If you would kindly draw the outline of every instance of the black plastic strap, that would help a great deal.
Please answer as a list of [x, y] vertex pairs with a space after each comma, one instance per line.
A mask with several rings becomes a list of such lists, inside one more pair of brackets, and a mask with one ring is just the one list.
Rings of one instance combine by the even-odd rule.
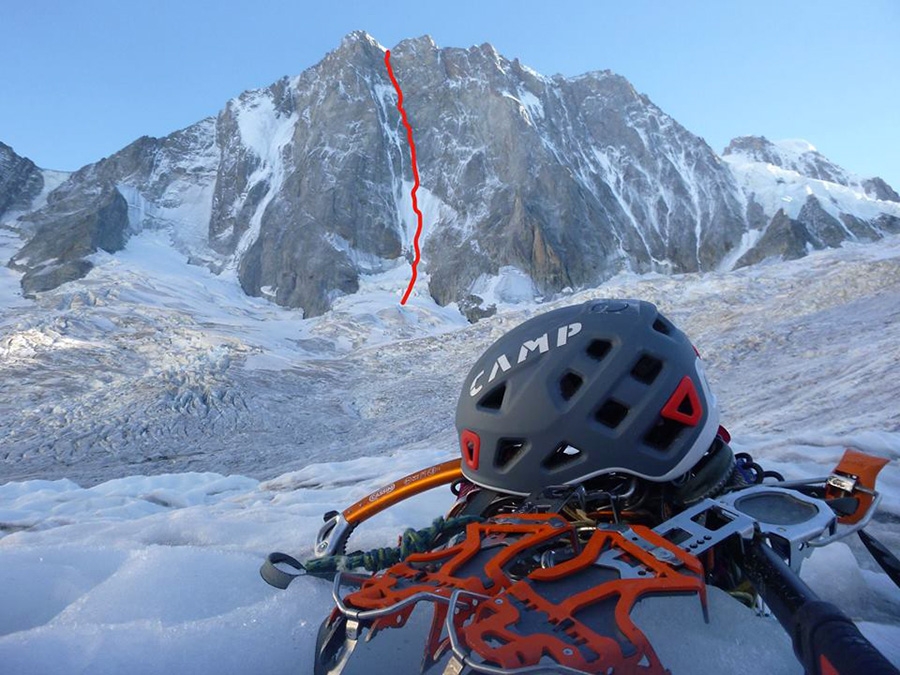
[[[293, 580], [298, 577], [306, 574], [305, 568], [298, 560], [287, 554], [279, 552], [274, 552], [269, 554], [260, 569], [260, 574], [264, 581], [275, 588], [286, 589]], [[299, 571], [297, 574], [292, 574], [277, 567], [278, 564], [285, 564]]]
[[900, 586], [900, 560], [895, 556], [878, 540], [873, 536], [863, 530], [859, 530], [858, 535], [869, 552], [884, 571], [899, 588]]
[[498, 492], [493, 490], [482, 488], [471, 494], [464, 505], [455, 516], [475, 516], [482, 517], [487, 508], [499, 494]]

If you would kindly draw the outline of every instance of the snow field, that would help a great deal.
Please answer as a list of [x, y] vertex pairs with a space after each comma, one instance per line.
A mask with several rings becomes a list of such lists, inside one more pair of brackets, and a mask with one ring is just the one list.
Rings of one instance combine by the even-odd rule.
[[[881, 212], [900, 217], [900, 204], [873, 199], [866, 194], [861, 184], [861, 178], [854, 176], [843, 176], [851, 184], [847, 186], [836, 183], [807, 177], [797, 171], [754, 160], [741, 153], [723, 155], [722, 160], [728, 164], [744, 193], [753, 196], [761, 205], [766, 215], [770, 218], [781, 208], [789, 218], [797, 218], [809, 195], [814, 195], [828, 213], [839, 219], [842, 213], [848, 213], [865, 220], [876, 219]], [[786, 166], [804, 166], [803, 153], [816, 151], [808, 142], [800, 140], [790, 140], [777, 142], [774, 147], [779, 151]]]
[[[251, 297], [200, 267], [187, 266], [162, 232], [143, 232], [117, 257], [98, 254], [88, 278], [0, 311], [0, 373], [6, 386], [0, 396], [0, 664], [13, 673], [309, 672], [315, 633], [330, 607], [330, 583], [300, 578], [285, 592], [265, 586], [256, 573], [266, 553], [277, 550], [308, 557], [324, 511], [345, 507], [392, 479], [454, 456], [453, 408], [463, 378], [474, 358], [499, 335], [536, 312], [594, 297], [640, 297], [653, 301], [691, 336], [703, 356], [736, 450], [750, 452], [759, 462], [790, 477], [827, 475], [847, 444], [892, 459], [878, 481], [885, 501], [869, 529], [895, 551], [900, 550], [900, 413], [896, 405], [900, 384], [900, 238], [816, 253], [803, 260], [715, 274], [670, 277], [621, 275], [598, 289], [574, 293], [542, 305], [521, 303], [471, 327], [451, 308], [438, 308], [419, 293], [402, 309], [395, 304], [403, 266], [365, 278], [361, 294], [339, 300], [333, 313], [311, 320]], [[696, 621], [696, 605], [641, 613], [641, 625], [673, 664], [706, 650], [710, 672], [729, 672], [735, 662], [767, 672], [798, 672], [776, 622], [714, 597], [712, 631]], [[803, 574], [821, 596], [839, 602], [895, 664], [900, 661], [900, 593], [854, 539], [814, 552]], [[353, 534], [351, 549], [389, 545], [406, 526], [424, 527], [447, 510], [452, 496], [442, 488], [383, 513]], [[528, 286], [511, 271], [506, 280], [485, 281], [498, 301]], [[692, 627], [674, 639], [666, 623], [673, 615]]]
[[[266, 553], [277, 548], [308, 557], [324, 511], [351, 503], [392, 475], [415, 471], [418, 459], [428, 462], [446, 459], [426, 452], [399, 461], [379, 458], [312, 467], [265, 483], [245, 478], [205, 473], [117, 479], [85, 490], [68, 480], [15, 482], [0, 486], [0, 519], [4, 524], [0, 541], [0, 590], [4, 599], [0, 615], [0, 660], [6, 672], [27, 673], [209, 672], [240, 673], [310, 673], [315, 630], [331, 606], [331, 582], [310, 578], [298, 580], [284, 592], [263, 583], [257, 571]], [[368, 548], [391, 542], [406, 524], [422, 527], [448, 507], [452, 497], [446, 489], [433, 492], [371, 520], [351, 543]]]
[[[124, 668], [139, 673], [193, 672], [202, 673], [309, 673], [316, 629], [331, 607], [330, 581], [300, 577], [284, 592], [265, 585], [256, 572], [266, 552], [278, 549], [308, 558], [324, 511], [345, 506], [393, 478], [445, 459], [446, 455], [422, 450], [404, 455], [316, 465], [263, 482], [208, 473], [122, 478], [85, 489], [70, 481], [31, 481], [0, 486], [6, 536], [0, 539], [0, 587], [5, 601], [0, 616], [0, 661], [14, 673], [117, 673]], [[689, 672], [727, 672], [738, 662], [751, 672], [798, 673], [787, 639], [773, 617], [760, 617], [718, 592], [710, 593], [711, 625], [703, 624], [697, 598], [646, 601], [635, 610], [634, 618], [669, 665], [686, 664]], [[899, 591], [882, 574], [859, 569], [856, 557], [844, 543], [816, 551], [805, 564], [804, 577], [826, 599], [839, 602], [851, 615], [867, 617], [861, 628], [895, 661], [900, 661]], [[351, 538], [350, 549], [388, 545], [406, 526], [425, 527], [453, 501], [448, 488], [439, 488], [393, 508], [362, 525]], [[708, 650], [709, 656], [697, 664], [697, 649]]]

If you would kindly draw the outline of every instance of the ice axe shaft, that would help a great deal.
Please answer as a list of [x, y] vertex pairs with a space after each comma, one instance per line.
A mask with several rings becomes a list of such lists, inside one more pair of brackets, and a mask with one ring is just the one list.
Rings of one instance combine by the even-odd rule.
[[367, 519], [389, 507], [410, 497], [438, 486], [448, 484], [462, 477], [460, 465], [461, 460], [455, 459], [423, 469], [392, 482], [363, 498], [343, 511], [343, 516], [349, 523], [354, 525]]
[[313, 555], [318, 558], [344, 553], [346, 542], [354, 528], [362, 522], [405, 499], [436, 487], [454, 482], [462, 477], [461, 460], [457, 459], [441, 463], [416, 472], [394, 481], [373, 492], [341, 512], [333, 511], [324, 515], [325, 523], [318, 533]]
[[820, 600], [812, 589], [795, 574], [774, 550], [757, 537], [748, 544], [740, 562], [741, 568], [792, 639], [794, 650], [807, 675], [900, 675], [899, 671], [863, 636], [852, 620], [835, 605]]

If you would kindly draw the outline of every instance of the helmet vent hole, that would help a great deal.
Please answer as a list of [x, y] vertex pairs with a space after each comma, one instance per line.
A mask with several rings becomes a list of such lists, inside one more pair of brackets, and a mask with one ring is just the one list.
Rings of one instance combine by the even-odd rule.
[[645, 354], [640, 358], [631, 371], [631, 375], [640, 382], [647, 384], [652, 384], [661, 371], [663, 364], [659, 359]]
[[549, 470], [555, 470], [567, 465], [581, 457], [584, 453], [579, 449], [562, 442], [556, 448], [542, 463], [543, 467]]
[[521, 453], [525, 446], [524, 439], [501, 439], [498, 443], [497, 450], [495, 454], [494, 464], [497, 469], [502, 469], [509, 465]]
[[504, 399], [506, 388], [506, 382], [493, 389], [480, 399], [478, 403], [478, 407], [483, 409], [495, 411], [500, 409]]
[[595, 340], [597, 339], [591, 341], [586, 350], [587, 354], [594, 359], [598, 361], [603, 360], [610, 350], [612, 346], [611, 342], [604, 340]]
[[664, 451], [668, 449], [677, 438], [686, 425], [677, 421], [660, 417], [657, 423], [644, 437], [644, 442], [655, 449]]
[[563, 376], [559, 382], [560, 392], [564, 400], [567, 401], [571, 399], [577, 392], [583, 383], [583, 378], [574, 372], [568, 371]]
[[599, 408], [595, 414], [595, 419], [602, 424], [610, 428], [615, 429], [624, 420], [628, 413], [629, 409], [621, 403], [613, 399], [609, 399]]
[[652, 326], [654, 330], [663, 334], [668, 335], [671, 333], [671, 326], [660, 318], [657, 318], [654, 322]]

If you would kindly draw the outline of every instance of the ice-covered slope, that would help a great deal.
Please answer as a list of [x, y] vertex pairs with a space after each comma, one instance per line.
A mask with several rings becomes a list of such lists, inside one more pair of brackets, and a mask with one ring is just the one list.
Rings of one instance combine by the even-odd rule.
[[900, 230], [900, 196], [880, 178], [865, 179], [850, 174], [823, 156], [808, 141], [794, 140], [771, 142], [762, 137], [742, 137], [733, 140], [722, 157], [733, 172], [747, 199], [749, 227], [740, 246], [734, 249], [723, 261], [722, 267], [753, 264], [768, 257], [800, 258], [811, 250], [837, 246], [844, 241], [872, 241]]
[[[400, 308], [393, 293], [383, 289], [398, 282], [383, 274], [364, 278], [365, 302], [355, 303], [355, 295], [341, 301], [327, 318], [303, 321], [302, 314], [243, 294], [237, 285], [198, 266], [188, 266], [164, 233], [148, 231], [131, 239], [126, 249], [115, 256], [100, 253], [91, 258], [95, 267], [86, 278], [47, 293], [35, 304], [18, 298], [0, 310], [0, 380], [14, 385], [0, 389], [0, 477], [63, 476], [95, 482], [109, 475], [209, 467], [221, 463], [235, 470], [249, 471], [271, 452], [274, 468], [281, 463], [301, 464], [345, 446], [347, 438], [372, 438], [373, 404], [354, 388], [361, 346], [449, 330], [467, 324], [459, 313], [419, 297]], [[384, 448], [415, 435], [411, 431], [378, 441]], [[12, 280], [8, 279], [3, 295], [13, 297]], [[358, 456], [362, 448], [344, 451]]]
[[[525, 306], [469, 328], [454, 307], [442, 308], [420, 295], [404, 308], [396, 304], [391, 273], [364, 277], [365, 295], [341, 298], [333, 312], [313, 320], [301, 320], [300, 314], [245, 295], [233, 284], [201, 267], [187, 265], [161, 232], [147, 232], [131, 240], [123, 253], [95, 255], [93, 271], [84, 279], [46, 293], [33, 303], [19, 299], [0, 310], [0, 378], [11, 385], [0, 389], [0, 474], [7, 478], [68, 477], [91, 484], [107, 477], [172, 470], [232, 470], [265, 477], [340, 453], [351, 456], [386, 452], [426, 438], [450, 444], [451, 411], [461, 379], [481, 347], [535, 309]], [[564, 298], [546, 307], [598, 294], [649, 298], [683, 322], [706, 354], [732, 424], [742, 433], [805, 434], [810, 428], [837, 433], [894, 428], [900, 420], [889, 383], [897, 368], [898, 252], [895, 238], [876, 246], [855, 246], [784, 265], [770, 265], [699, 277], [621, 277], [596, 290]], [[784, 398], [800, 398], [819, 418], [810, 425], [809, 411], [782, 404]], [[848, 351], [866, 355], [847, 363]]]

